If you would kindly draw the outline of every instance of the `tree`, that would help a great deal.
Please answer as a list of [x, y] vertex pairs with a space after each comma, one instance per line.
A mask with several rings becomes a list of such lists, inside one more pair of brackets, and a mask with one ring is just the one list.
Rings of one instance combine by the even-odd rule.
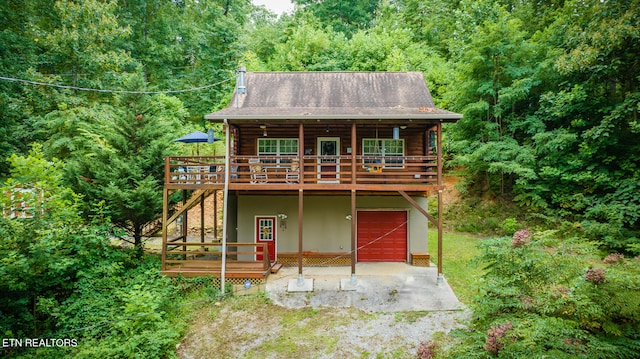
[[301, 8], [312, 13], [323, 25], [343, 34], [349, 37], [358, 30], [368, 28], [375, 15], [378, 4], [378, 0], [354, 0], [350, 1], [330, 0], [293, 0], [293, 3], [301, 6]]
[[452, 137], [455, 141], [451, 147], [460, 154], [453, 163], [465, 168], [469, 175], [468, 180], [479, 189], [503, 195], [512, 193], [513, 187], [517, 182], [534, 180], [536, 175], [532, 167], [536, 162], [529, 147], [531, 131], [540, 130], [527, 122], [527, 108], [532, 104], [531, 93], [539, 82], [536, 78], [537, 69], [535, 63], [536, 53], [532, 44], [526, 40], [522, 22], [517, 19], [511, 19], [504, 9], [486, 2], [467, 4], [471, 10], [460, 16], [468, 18], [468, 22], [462, 22], [459, 29], [460, 39], [451, 42], [450, 51], [454, 56], [455, 84], [446, 94], [454, 109], [463, 112], [465, 117], [453, 127]]
[[43, 124], [53, 135], [46, 143], [48, 156], [58, 156], [66, 161], [66, 179], [77, 192], [84, 194], [87, 205], [83, 209], [89, 213], [92, 205], [104, 200], [106, 213], [115, 224], [127, 230], [133, 237], [133, 244], [142, 253], [142, 230], [144, 225], [160, 216], [162, 209], [162, 186], [164, 179], [164, 157], [169, 155], [169, 149], [176, 129], [188, 114], [178, 99], [164, 95], [120, 95], [114, 97], [113, 104], [93, 103], [53, 112], [47, 115]]
[[63, 185], [63, 164], [56, 160], [46, 160], [43, 156], [41, 146], [35, 145], [28, 156], [13, 155], [8, 159], [12, 167], [11, 176], [1, 187], [0, 205], [3, 210], [0, 220], [0, 312], [0, 329], [4, 333], [11, 333], [16, 337], [36, 337], [47, 329], [50, 318], [46, 312], [47, 306], [64, 298], [72, 289], [72, 283], [78, 271], [100, 257], [103, 250], [108, 244], [104, 223], [97, 218], [93, 225], [86, 225], [80, 214], [82, 198]]

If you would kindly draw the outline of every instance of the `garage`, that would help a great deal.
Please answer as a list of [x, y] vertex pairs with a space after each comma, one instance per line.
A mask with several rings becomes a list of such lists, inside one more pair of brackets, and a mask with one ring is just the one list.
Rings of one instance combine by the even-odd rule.
[[407, 211], [358, 211], [357, 216], [357, 262], [407, 262]]

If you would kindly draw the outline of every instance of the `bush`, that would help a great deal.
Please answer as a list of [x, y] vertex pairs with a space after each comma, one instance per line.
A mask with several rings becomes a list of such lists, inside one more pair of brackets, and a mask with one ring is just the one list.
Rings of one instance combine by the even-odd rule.
[[478, 260], [487, 265], [480, 294], [473, 305], [474, 318], [470, 329], [453, 331], [452, 336], [458, 342], [442, 352], [441, 357], [451, 358], [464, 357], [501, 357], [506, 358], [529, 357], [608, 358], [636, 358], [640, 348], [640, 290], [640, 260], [627, 260], [621, 255], [611, 255], [602, 260], [599, 256], [599, 244], [580, 238], [558, 239], [558, 232], [549, 231], [533, 234], [528, 245], [512, 245], [516, 236], [486, 240], [481, 246], [483, 255]]
[[[88, 224], [81, 218], [79, 208], [80, 197], [60, 184], [60, 163], [44, 160], [36, 148], [28, 157], [13, 156], [10, 161], [14, 166], [13, 177], [7, 181], [0, 192], [0, 208], [15, 208], [18, 201], [29, 214], [12, 218], [0, 215], [0, 332], [4, 338], [75, 339], [76, 347], [2, 348], [1, 357], [42, 358], [175, 358], [175, 350], [188, 320], [186, 313], [188, 306], [218, 295], [212, 287], [184, 279], [181, 286], [174, 286], [170, 279], [160, 275], [160, 263], [158, 257], [148, 256], [140, 260], [131, 250], [112, 247], [109, 242], [111, 232], [106, 219], [98, 217]], [[179, 288], [199, 288], [182, 292]], [[17, 194], [30, 194], [16, 199]], [[34, 189], [29, 191], [16, 191], [25, 188]]]

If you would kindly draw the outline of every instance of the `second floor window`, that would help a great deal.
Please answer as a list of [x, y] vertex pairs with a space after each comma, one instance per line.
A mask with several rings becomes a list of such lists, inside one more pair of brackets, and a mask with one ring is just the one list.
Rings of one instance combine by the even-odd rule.
[[[298, 139], [280, 138], [281, 139], [273, 138], [267, 139], [258, 139], [258, 156], [267, 158], [261, 159], [261, 162], [266, 163], [291, 163], [291, 156], [298, 156]], [[287, 158], [278, 158], [281, 156], [285, 156]]]
[[363, 164], [382, 164], [386, 168], [403, 168], [404, 160], [404, 139], [400, 139], [396, 140], [392, 139], [363, 139]]

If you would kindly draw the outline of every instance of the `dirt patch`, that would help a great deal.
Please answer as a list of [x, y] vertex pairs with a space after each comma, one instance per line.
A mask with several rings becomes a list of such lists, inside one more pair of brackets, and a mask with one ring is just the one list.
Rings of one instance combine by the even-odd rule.
[[435, 312], [372, 313], [354, 308], [313, 308], [309, 307], [294, 309], [274, 305], [263, 294], [229, 298], [217, 305], [211, 305], [200, 312], [178, 350], [179, 358], [200, 358], [377, 358], [381, 357], [414, 358], [418, 345], [423, 341], [429, 340], [438, 332], [448, 332], [454, 328], [461, 328], [469, 316], [465, 311]]
[[450, 204], [458, 201], [460, 197], [460, 194], [456, 187], [459, 182], [460, 178], [454, 175], [443, 175], [443, 183], [444, 187], [443, 194], [443, 205], [446, 206]]

